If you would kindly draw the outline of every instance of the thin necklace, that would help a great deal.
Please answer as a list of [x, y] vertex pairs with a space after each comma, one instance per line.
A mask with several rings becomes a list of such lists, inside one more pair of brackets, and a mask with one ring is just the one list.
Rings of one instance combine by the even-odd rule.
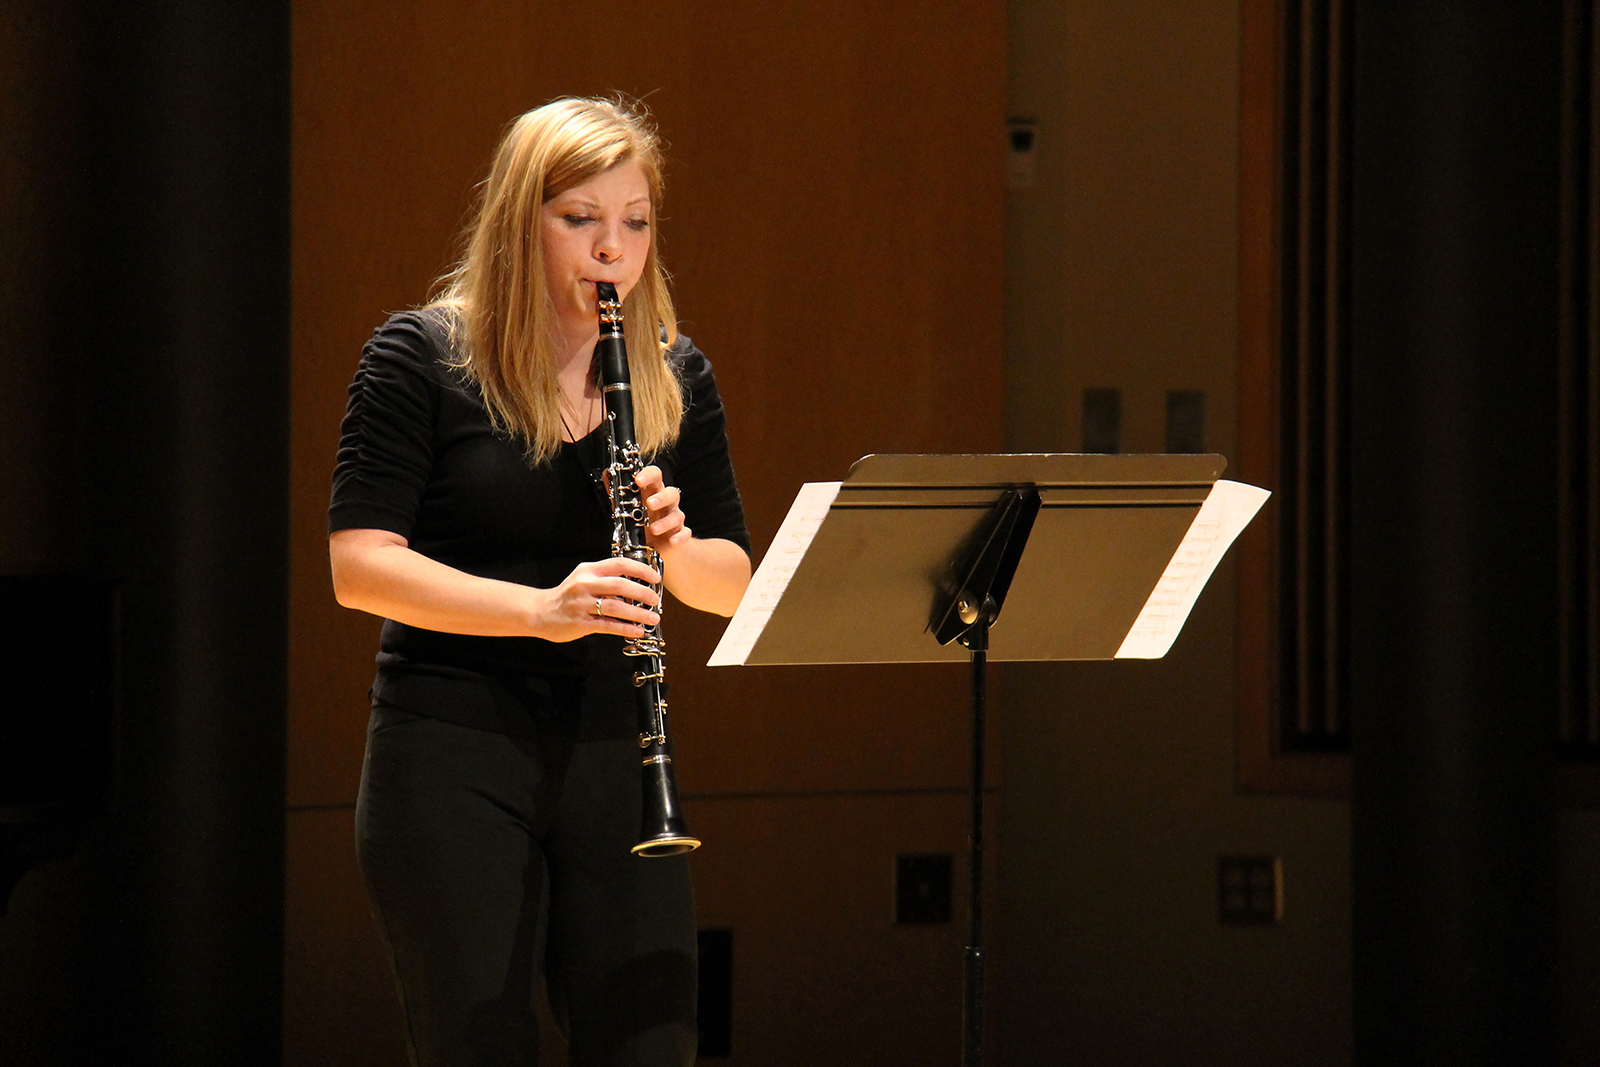
[[[575, 443], [581, 439], [571, 423], [567, 422], [567, 411], [570, 407], [564, 394], [558, 407], [558, 415], [561, 420], [570, 440]], [[576, 408], [571, 411], [573, 419], [587, 427], [593, 416], [595, 397], [588, 397], [584, 416], [580, 421]]]

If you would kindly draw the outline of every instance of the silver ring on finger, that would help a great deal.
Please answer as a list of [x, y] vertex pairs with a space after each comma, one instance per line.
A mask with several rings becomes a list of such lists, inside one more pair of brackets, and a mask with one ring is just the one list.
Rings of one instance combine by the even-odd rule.
[[594, 615], [597, 617], [604, 617], [603, 602], [603, 598], [596, 598], [595, 602]]

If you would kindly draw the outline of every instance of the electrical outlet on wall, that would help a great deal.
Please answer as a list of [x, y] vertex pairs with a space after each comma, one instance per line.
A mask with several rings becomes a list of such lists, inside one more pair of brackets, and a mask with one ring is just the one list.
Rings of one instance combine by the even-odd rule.
[[1033, 120], [1024, 118], [1013, 118], [1008, 120], [1007, 143], [1008, 147], [1007, 164], [1007, 177], [1009, 189], [1029, 189], [1034, 185], [1037, 142], [1037, 129]]
[[1114, 454], [1121, 451], [1122, 423], [1122, 395], [1120, 389], [1105, 387], [1085, 388], [1082, 395], [1081, 421], [1082, 431], [1082, 453], [1092, 453]]
[[953, 856], [949, 853], [933, 854], [906, 854], [897, 856], [895, 871], [895, 922], [900, 925], [946, 923], [952, 919]]
[[1283, 910], [1283, 883], [1281, 858], [1271, 856], [1221, 856], [1218, 860], [1218, 891], [1219, 919], [1225, 925], [1273, 924], [1281, 921]]
[[1205, 452], [1205, 397], [1203, 391], [1185, 389], [1181, 390], [1169, 390], [1166, 395], [1166, 419], [1165, 452], [1174, 454], [1183, 453], [1196, 454]]

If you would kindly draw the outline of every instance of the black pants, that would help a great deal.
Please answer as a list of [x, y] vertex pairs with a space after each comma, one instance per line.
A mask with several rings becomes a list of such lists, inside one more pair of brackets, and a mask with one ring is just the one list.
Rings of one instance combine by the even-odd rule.
[[552, 1011], [568, 1040], [572, 1067], [683, 1067], [695, 1059], [696, 930], [686, 857], [640, 859], [629, 852], [637, 837], [640, 807], [639, 750], [632, 738], [597, 741], [533, 741], [456, 725], [379, 706], [371, 719], [356, 822], [358, 854], [370, 901], [389, 948], [407, 1020], [412, 1060], [419, 1067], [536, 1064], [538, 1043], [535, 1003], [542, 968]]

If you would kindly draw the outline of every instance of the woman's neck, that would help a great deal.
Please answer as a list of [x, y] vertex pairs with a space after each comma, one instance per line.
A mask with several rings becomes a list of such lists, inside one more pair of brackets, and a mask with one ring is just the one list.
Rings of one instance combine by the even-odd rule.
[[596, 392], [591, 373], [593, 351], [598, 339], [598, 323], [593, 323], [585, 330], [563, 329], [555, 338], [554, 359], [558, 380], [569, 403], [575, 404]]
[[577, 366], [583, 368], [582, 374], [586, 372], [599, 336], [597, 321], [587, 321], [582, 323], [558, 322], [553, 337], [554, 360], [560, 374], [564, 379], [570, 367]]

